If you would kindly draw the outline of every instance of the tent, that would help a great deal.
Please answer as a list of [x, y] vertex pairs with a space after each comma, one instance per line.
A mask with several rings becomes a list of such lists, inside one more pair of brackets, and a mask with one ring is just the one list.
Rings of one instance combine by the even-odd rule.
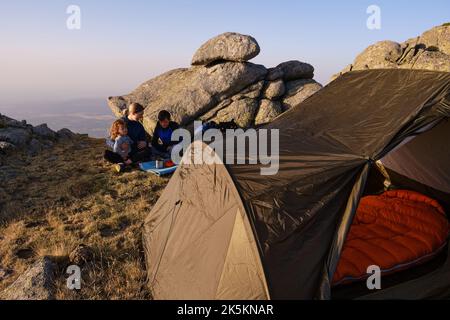
[[[394, 185], [419, 191], [436, 199], [450, 212], [450, 149], [447, 144], [450, 137], [450, 73], [412, 70], [369, 70], [346, 73], [297, 107], [286, 112], [264, 128], [280, 128], [279, 172], [275, 175], [264, 176], [260, 174], [261, 164], [196, 164], [181, 164], [145, 221], [143, 235], [149, 284], [155, 299], [331, 299], [333, 294], [330, 283], [337, 266], [344, 242], [360, 199], [363, 195], [380, 188], [377, 161], [382, 160]], [[361, 298], [429, 298], [450, 297], [450, 260], [446, 251], [443, 263], [419, 276], [407, 279], [380, 291], [364, 293]]]

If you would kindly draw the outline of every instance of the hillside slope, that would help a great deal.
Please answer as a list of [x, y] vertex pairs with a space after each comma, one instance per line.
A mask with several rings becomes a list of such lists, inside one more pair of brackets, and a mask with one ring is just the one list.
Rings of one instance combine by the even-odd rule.
[[[3, 159], [0, 172], [0, 293], [11, 284], [28, 268], [41, 258], [48, 255], [57, 265], [55, 299], [142, 299], [149, 298], [150, 294], [145, 288], [145, 269], [141, 244], [141, 226], [145, 216], [156, 201], [168, 180], [135, 170], [119, 175], [112, 170], [111, 166], [103, 161], [102, 156], [105, 141], [82, 136], [78, 136], [73, 139], [56, 143], [52, 149], [44, 150], [33, 157], [24, 152], [18, 152]], [[72, 250], [81, 244], [87, 245], [93, 256], [82, 268], [82, 288], [79, 292], [66, 289], [66, 268], [71, 262], [69, 256]]]

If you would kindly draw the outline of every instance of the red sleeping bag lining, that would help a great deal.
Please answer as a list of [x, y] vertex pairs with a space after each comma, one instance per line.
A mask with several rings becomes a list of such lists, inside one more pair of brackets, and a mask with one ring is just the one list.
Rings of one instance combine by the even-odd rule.
[[389, 274], [421, 264], [433, 258], [446, 244], [450, 229], [444, 210], [438, 202], [424, 195], [413, 191], [399, 190], [385, 192], [381, 195], [367, 196], [362, 198], [342, 251], [340, 260], [332, 282], [333, 286], [361, 280], [368, 278], [367, 268], [372, 265], [379, 266], [383, 274]]

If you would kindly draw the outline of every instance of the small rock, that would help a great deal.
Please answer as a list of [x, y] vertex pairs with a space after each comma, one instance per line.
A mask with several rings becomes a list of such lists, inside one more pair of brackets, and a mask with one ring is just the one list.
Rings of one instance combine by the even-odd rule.
[[47, 126], [47, 124], [42, 124], [32, 128], [33, 133], [41, 137], [49, 139], [55, 139], [56, 137], [56, 133]]
[[314, 76], [314, 67], [310, 64], [294, 60], [292, 61], [288, 61], [280, 64], [274, 69], [280, 69], [283, 74], [283, 80], [288, 81], [302, 79], [312, 79]]
[[101, 237], [110, 237], [114, 235], [115, 231], [111, 226], [107, 225], [102, 225], [99, 229], [99, 230]]
[[127, 102], [122, 96], [118, 96], [116, 97], [108, 97], [108, 105], [111, 109], [114, 115], [119, 118], [123, 117], [124, 113], [124, 112], [127, 108], [128, 103]]
[[28, 146], [28, 152], [30, 156], [35, 156], [40, 152], [42, 151], [43, 147], [40, 141], [34, 138], [30, 141], [30, 142]]
[[92, 261], [94, 257], [94, 253], [92, 249], [90, 247], [83, 244], [80, 244], [73, 250], [72, 251], [69, 255], [70, 262], [76, 265], [81, 266]]
[[353, 65], [351, 64], [349, 65], [347, 65], [343, 70], [338, 73], [333, 75], [330, 79], [330, 82], [334, 81], [336, 79], [345, 73], [352, 71]]
[[245, 62], [257, 56], [260, 52], [260, 48], [256, 40], [250, 36], [237, 33], [227, 32], [211, 39], [201, 46], [194, 55], [191, 65], [206, 65], [216, 61], [226, 61]]
[[20, 249], [16, 251], [15, 255], [20, 259], [26, 260], [29, 259], [34, 256], [35, 253], [34, 252], [31, 248], [23, 248], [25, 249]]
[[228, 122], [234, 120], [237, 125], [242, 128], [246, 128], [252, 125], [258, 105], [256, 100], [247, 98], [241, 100], [235, 101], [225, 108], [219, 111], [216, 118], [217, 122]]
[[68, 140], [72, 139], [77, 135], [70, 130], [66, 128], [64, 128], [57, 131], [57, 137], [60, 139], [64, 140]]
[[43, 149], [50, 149], [54, 146], [54, 142], [53, 142], [49, 140], [44, 140], [40, 141], [42, 142]]
[[285, 98], [284, 96], [283, 103], [285, 108], [288, 109], [296, 107], [305, 100], [321, 89], [322, 85], [313, 80], [298, 80], [294, 81], [286, 83], [287, 91]]
[[282, 113], [282, 107], [280, 102], [263, 99], [260, 106], [259, 110], [255, 119], [255, 125], [260, 125], [268, 123], [272, 121], [279, 115]]
[[280, 79], [284, 76], [284, 73], [282, 69], [278, 68], [270, 68], [269, 70], [268, 68], [268, 73], [266, 77], [266, 80], [270, 81], [274, 81]]
[[31, 136], [30, 132], [26, 129], [22, 128], [10, 127], [6, 127], [8, 128], [0, 128], [0, 141], [3, 141], [8, 142], [17, 146], [22, 146], [26, 145], [29, 141], [31, 137]]
[[272, 81], [268, 84], [263, 93], [263, 96], [268, 99], [272, 100], [282, 96], [283, 95], [284, 95], [286, 89], [283, 81], [280, 79], [281, 80]]
[[234, 101], [240, 100], [244, 98], [250, 98], [255, 99], [259, 97], [264, 86], [264, 81], [260, 81], [250, 86], [243, 90], [239, 93], [231, 97], [231, 100]]
[[48, 157], [47, 160], [49, 162], [53, 162], [58, 160], [58, 156], [56, 155], [52, 155]]
[[0, 141], [0, 153], [3, 154], [7, 154], [15, 150], [17, 148], [14, 145], [8, 142], [2, 141]]
[[34, 228], [46, 225], [48, 224], [48, 221], [44, 220], [40, 220], [36, 221], [31, 221], [25, 224], [25, 228], [31, 229], [29, 228]]
[[57, 266], [46, 256], [38, 261], [20, 276], [8, 287], [0, 294], [0, 299], [9, 300], [45, 300], [54, 299], [54, 274]]
[[10, 277], [13, 273], [13, 271], [9, 269], [4, 269], [0, 267], [0, 281], [2, 281]]
[[20, 173], [20, 170], [14, 167], [8, 166], [3, 166], [1, 170], [0, 171], [0, 176], [2, 180], [9, 180], [14, 179], [18, 177]]

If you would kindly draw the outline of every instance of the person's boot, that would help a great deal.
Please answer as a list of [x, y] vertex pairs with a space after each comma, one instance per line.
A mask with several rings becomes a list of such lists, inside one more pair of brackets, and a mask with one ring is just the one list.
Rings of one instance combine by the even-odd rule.
[[123, 163], [118, 163], [120, 164], [115, 164], [114, 166], [114, 170], [119, 173], [123, 172], [125, 168], [125, 164]]

